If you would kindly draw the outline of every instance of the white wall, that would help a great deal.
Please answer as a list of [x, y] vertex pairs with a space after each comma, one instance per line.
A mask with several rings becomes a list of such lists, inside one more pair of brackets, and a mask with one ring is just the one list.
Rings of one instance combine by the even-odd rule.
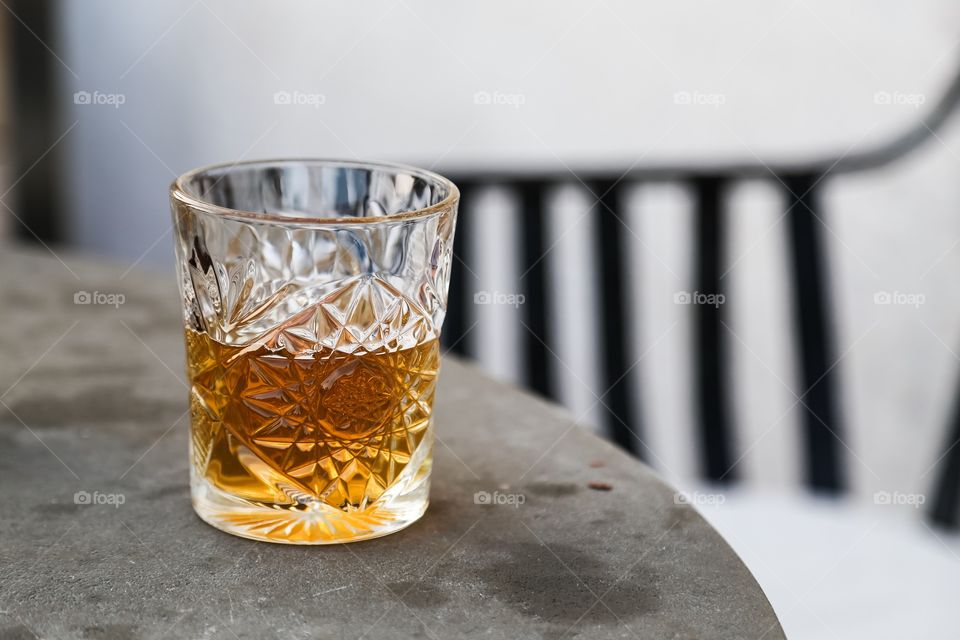
[[[917, 116], [910, 106], [878, 106], [872, 101], [877, 91], [925, 94], [931, 101], [954, 68], [957, 4], [942, 0], [908, 3], [868, 0], [840, 3], [815, 0], [785, 4], [754, 1], [732, 8], [724, 3], [535, 2], [433, 3], [404, 0], [357, 3], [217, 0], [132, 3], [119, 0], [64, 2], [61, 57], [77, 77], [64, 70], [63, 128], [80, 121], [65, 141], [77, 176], [73, 189], [77, 237], [85, 246], [136, 259], [165, 227], [162, 191], [172, 174], [200, 164], [244, 157], [280, 155], [361, 156], [449, 166], [536, 164], [554, 166], [602, 163], [624, 168], [645, 153], [644, 163], [673, 159], [793, 157], [877, 141]], [[71, 96], [76, 89], [123, 93], [127, 102], [119, 109], [72, 105]], [[280, 90], [322, 94], [326, 101], [321, 107], [277, 107], [272, 96]], [[681, 92], [723, 95], [721, 108], [676, 105], [674, 95]], [[522, 95], [522, 107], [474, 104], [477, 91]], [[105, 222], [123, 232], [114, 236], [100, 226]], [[170, 253], [160, 247], [155, 262]]]

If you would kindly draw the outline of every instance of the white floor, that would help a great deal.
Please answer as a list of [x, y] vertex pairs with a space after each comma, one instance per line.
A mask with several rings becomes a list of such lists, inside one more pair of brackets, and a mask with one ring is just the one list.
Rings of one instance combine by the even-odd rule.
[[691, 493], [701, 513], [720, 531], [752, 571], [774, 607], [789, 638], [793, 640], [816, 639], [960, 639], [960, 536], [928, 527], [909, 507], [861, 506], [810, 497], [733, 491], [719, 497], [701, 489], [702, 494]]

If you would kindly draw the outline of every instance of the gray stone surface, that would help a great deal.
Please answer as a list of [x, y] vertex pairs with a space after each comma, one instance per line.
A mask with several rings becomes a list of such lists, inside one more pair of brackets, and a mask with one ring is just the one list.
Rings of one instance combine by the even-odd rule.
[[[436, 417], [438, 439], [431, 506], [424, 519], [403, 532], [373, 541], [334, 547], [291, 547], [241, 540], [204, 525], [191, 511], [187, 482], [187, 417], [178, 303], [172, 274], [151, 274], [62, 255], [70, 270], [49, 255], [4, 249], [0, 254], [0, 401], [0, 639], [27, 638], [456, 638], [783, 638], [783, 633], [759, 586], [726, 543], [688, 506], [675, 503], [674, 494], [648, 468], [580, 428], [562, 410], [487, 378], [452, 358], [445, 359]], [[124, 294], [122, 306], [74, 305], [74, 293], [81, 291]], [[477, 491], [524, 497], [521, 506], [475, 504]], [[123, 504], [76, 504], [78, 490], [106, 500]], [[610, 483], [610, 491], [591, 490], [590, 482]]]

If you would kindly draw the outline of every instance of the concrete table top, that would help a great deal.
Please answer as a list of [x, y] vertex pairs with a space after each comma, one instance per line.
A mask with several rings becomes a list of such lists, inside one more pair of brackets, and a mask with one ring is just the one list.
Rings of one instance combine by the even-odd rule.
[[[296, 547], [255, 542], [226, 535], [201, 522], [191, 511], [187, 473], [187, 404], [179, 305], [173, 274], [143, 272], [58, 253], [63, 263], [50, 254], [3, 248], [0, 255], [0, 638], [152, 639], [157, 638], [653, 638], [783, 638], [776, 616], [751, 574], [721, 537], [647, 467], [576, 425], [563, 410], [488, 378], [453, 358], [445, 358], [436, 414], [437, 436], [431, 507], [422, 520], [402, 532], [381, 539], [343, 546]], [[75, 304], [76, 293], [90, 292], [92, 304]], [[478, 505], [478, 491], [497, 497]], [[608, 483], [609, 491], [590, 488], [590, 483]]]

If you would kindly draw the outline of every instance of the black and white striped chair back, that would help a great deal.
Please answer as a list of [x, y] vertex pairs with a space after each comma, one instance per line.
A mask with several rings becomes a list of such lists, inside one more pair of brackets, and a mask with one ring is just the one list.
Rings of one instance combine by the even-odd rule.
[[[452, 175], [462, 193], [448, 314], [443, 333], [450, 350], [472, 358], [483, 347], [468, 339], [477, 315], [472, 274], [485, 248], [470, 240], [485, 223], [478, 209], [479, 194], [492, 184], [507, 189], [515, 198], [514, 230], [519, 254], [517, 292], [522, 294], [518, 376], [520, 383], [549, 398], [564, 401], [557, 383], [559, 368], [566, 366], [555, 356], [563, 320], [552, 313], [550, 296], [562, 283], [546, 257], [552, 249], [550, 196], [559, 186], [572, 184], [595, 202], [585, 219], [593, 246], [591, 264], [566, 265], [572, 269], [590, 270], [598, 317], [594, 332], [577, 338], [592, 342], [602, 364], [596, 393], [603, 429], [614, 442], [646, 461], [657, 456], [646, 444], [646, 412], [634, 390], [643, 382], [630, 354], [639, 322], [631, 311], [629, 284], [633, 277], [624, 216], [627, 193], [637, 185], [679, 183], [693, 198], [693, 214], [690, 227], [693, 284], [697, 292], [724, 294], [725, 250], [731, 214], [726, 208], [727, 192], [745, 180], [763, 180], [781, 192], [785, 206], [792, 321], [799, 367], [796, 394], [801, 411], [801, 464], [805, 485], [817, 492], [839, 493], [848, 488], [847, 453], [836, 369], [838, 357], [829, 292], [829, 267], [823, 237], [821, 197], [824, 184], [847, 173], [870, 170], [893, 162], [931, 137], [960, 102], [960, 78], [921, 125], [874, 151], [794, 166], [770, 166], [759, 163], [716, 168], [676, 167], [633, 169], [625, 173], [589, 173]], [[735, 457], [736, 424], [732, 412], [726, 305], [693, 304], [692, 351], [695, 355], [690, 396], [694, 410], [698, 475], [712, 483], [737, 480], [739, 459]], [[960, 409], [948, 431], [938, 471], [931, 516], [938, 523], [957, 526], [960, 509], [960, 445]], [[639, 239], [656, 244], [656, 238]]]

